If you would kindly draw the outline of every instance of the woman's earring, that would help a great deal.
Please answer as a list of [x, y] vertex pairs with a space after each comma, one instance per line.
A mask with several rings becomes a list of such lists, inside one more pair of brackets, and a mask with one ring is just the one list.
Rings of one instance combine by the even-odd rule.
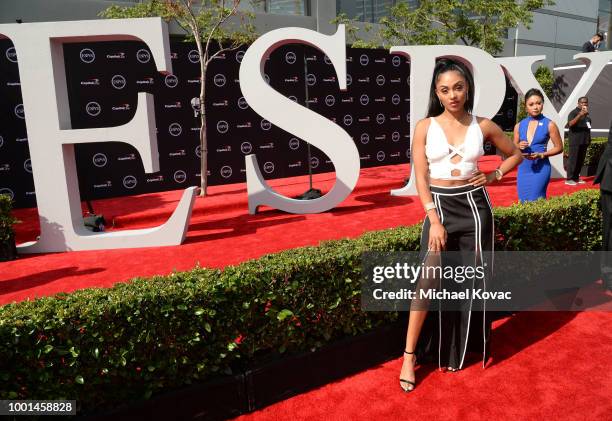
[[438, 96], [439, 103], [442, 108], [444, 108], [444, 107], [440, 99], [439, 98]]

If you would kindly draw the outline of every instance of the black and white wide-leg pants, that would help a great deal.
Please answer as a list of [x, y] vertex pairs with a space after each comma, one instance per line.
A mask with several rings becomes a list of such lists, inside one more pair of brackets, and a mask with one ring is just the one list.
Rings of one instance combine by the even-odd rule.
[[[447, 231], [448, 236], [446, 248], [447, 256], [464, 255], [462, 265], [483, 265], [485, 272], [484, 278], [477, 279], [473, 277], [462, 284], [461, 288], [467, 288], [487, 290], [487, 282], [491, 282], [493, 266], [494, 223], [490, 199], [485, 188], [469, 186], [449, 187], [430, 186], [433, 200], [441, 222]], [[469, 299], [448, 303], [438, 300], [434, 311], [429, 311], [419, 342], [419, 353], [428, 355], [430, 360], [438, 360], [439, 367], [463, 368], [467, 351], [474, 351], [482, 353], [483, 368], [488, 358], [490, 341], [491, 323], [486, 316], [486, 305], [483, 300], [474, 299], [471, 295]], [[421, 239], [421, 249], [425, 256], [429, 253], [428, 249], [430, 222], [427, 217], [423, 225]], [[440, 280], [437, 289], [451, 288], [458, 285], [451, 280]], [[445, 262], [445, 251], [440, 258], [443, 266], [449, 263], [451, 257]]]

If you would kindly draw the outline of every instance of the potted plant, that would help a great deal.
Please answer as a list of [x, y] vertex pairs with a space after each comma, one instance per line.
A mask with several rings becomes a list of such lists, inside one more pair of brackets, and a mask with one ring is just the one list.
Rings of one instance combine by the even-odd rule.
[[11, 216], [12, 204], [12, 200], [8, 195], [0, 194], [0, 261], [12, 260], [17, 258], [17, 254], [14, 231], [13, 230], [13, 224], [19, 222]]

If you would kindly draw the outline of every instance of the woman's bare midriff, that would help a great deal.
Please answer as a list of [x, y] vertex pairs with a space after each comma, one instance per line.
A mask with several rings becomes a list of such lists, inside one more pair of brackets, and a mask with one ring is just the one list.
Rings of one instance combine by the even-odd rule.
[[430, 178], [430, 185], [445, 187], [458, 187], [462, 186], [469, 185], [469, 180], [446, 180], [440, 179]]

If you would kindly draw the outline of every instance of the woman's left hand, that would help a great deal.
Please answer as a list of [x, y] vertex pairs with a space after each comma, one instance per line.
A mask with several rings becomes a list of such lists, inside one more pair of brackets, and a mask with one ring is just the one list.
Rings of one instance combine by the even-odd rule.
[[486, 185], [493, 181], [494, 177], [494, 173], [486, 174], [480, 171], [476, 171], [473, 175], [473, 177], [468, 180], [470, 184], [471, 184], [477, 187]]

